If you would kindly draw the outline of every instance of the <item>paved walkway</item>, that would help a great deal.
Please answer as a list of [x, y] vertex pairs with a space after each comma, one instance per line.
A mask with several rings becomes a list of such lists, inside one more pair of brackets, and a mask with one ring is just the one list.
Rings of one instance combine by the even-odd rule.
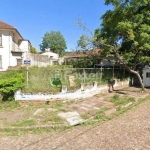
[[71, 110], [79, 112], [80, 115], [84, 114], [90, 111], [94, 112], [93, 113], [102, 108], [106, 107], [110, 109], [113, 109], [115, 107], [113, 103], [106, 101], [108, 99], [112, 97], [116, 94], [122, 95], [126, 95], [130, 97], [134, 97], [138, 99], [144, 97], [145, 95], [145, 97], [149, 95], [149, 93], [142, 93], [140, 88], [131, 87], [127, 87], [122, 89], [117, 89], [114, 91], [110, 93], [109, 94], [106, 90], [104, 93], [101, 93], [92, 97], [88, 98], [82, 99], [71, 105], [70, 106]]

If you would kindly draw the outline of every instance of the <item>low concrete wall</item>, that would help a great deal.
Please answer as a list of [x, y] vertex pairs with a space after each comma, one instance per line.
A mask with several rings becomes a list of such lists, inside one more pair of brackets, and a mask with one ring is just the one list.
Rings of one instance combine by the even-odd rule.
[[[32, 94], [20, 93], [22, 92], [18, 90], [15, 94], [15, 100], [20, 101], [50, 101], [59, 100], [57, 99], [61, 100], [65, 100], [76, 99], [90, 97], [99, 93], [107, 92], [107, 93], [109, 92], [109, 88], [108, 85], [96, 86], [95, 87], [95, 83], [94, 86], [92, 88], [86, 89], [84, 91], [84, 87], [81, 88], [83, 89], [79, 89], [73, 92], [67, 92], [67, 89], [65, 93], [64, 92], [64, 91], [60, 93], [56, 94]], [[116, 82], [116, 84], [114, 86], [115, 89], [120, 89], [126, 87], [130, 86], [129, 85], [129, 81], [123, 81], [119, 82]]]

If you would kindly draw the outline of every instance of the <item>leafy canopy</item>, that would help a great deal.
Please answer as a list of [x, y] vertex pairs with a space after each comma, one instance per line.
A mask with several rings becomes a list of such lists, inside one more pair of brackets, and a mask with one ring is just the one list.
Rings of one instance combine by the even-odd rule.
[[65, 39], [64, 38], [62, 34], [58, 31], [54, 32], [56, 31], [50, 31], [52, 32], [47, 32], [45, 33], [41, 44], [40, 45], [40, 49], [41, 51], [45, 51], [45, 48], [50, 48], [51, 51], [57, 53], [61, 56], [64, 55], [65, 51], [66, 47], [67, 48]]
[[114, 9], [112, 10], [107, 11], [101, 18], [102, 18], [101, 31], [101, 37], [102, 37], [107, 40], [106, 43], [114, 46], [120, 46], [120, 48], [116, 49], [115, 53], [120, 54], [121, 54], [121, 57], [120, 57], [125, 64], [129, 64], [133, 66], [136, 66], [137, 64], [150, 62], [150, 9], [150, 1], [148, 0], [105, 0], [105, 4], [114, 6]]

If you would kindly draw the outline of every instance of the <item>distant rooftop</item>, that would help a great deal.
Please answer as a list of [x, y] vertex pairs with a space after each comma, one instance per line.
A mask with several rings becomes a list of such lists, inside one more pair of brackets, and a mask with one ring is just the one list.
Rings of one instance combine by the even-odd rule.
[[101, 52], [101, 50], [100, 49], [96, 49], [94, 50], [89, 50], [84, 52], [82, 51], [75, 52], [71, 52], [65, 55], [67, 57], [77, 57], [90, 56], [95, 56], [100, 54]]

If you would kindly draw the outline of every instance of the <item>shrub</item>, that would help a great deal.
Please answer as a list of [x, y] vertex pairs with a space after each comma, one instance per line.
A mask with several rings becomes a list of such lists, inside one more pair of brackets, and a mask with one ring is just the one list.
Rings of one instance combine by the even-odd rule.
[[2, 100], [12, 100], [14, 96], [15, 91], [18, 90], [18, 89], [23, 87], [25, 79], [24, 78], [22, 73], [14, 73], [14, 72], [9, 74], [8, 72], [6, 73], [5, 73], [2, 75], [5, 76], [5, 74], [6, 74], [7, 78], [5, 77], [6, 78], [1, 78], [0, 83], [0, 92], [2, 96]]

